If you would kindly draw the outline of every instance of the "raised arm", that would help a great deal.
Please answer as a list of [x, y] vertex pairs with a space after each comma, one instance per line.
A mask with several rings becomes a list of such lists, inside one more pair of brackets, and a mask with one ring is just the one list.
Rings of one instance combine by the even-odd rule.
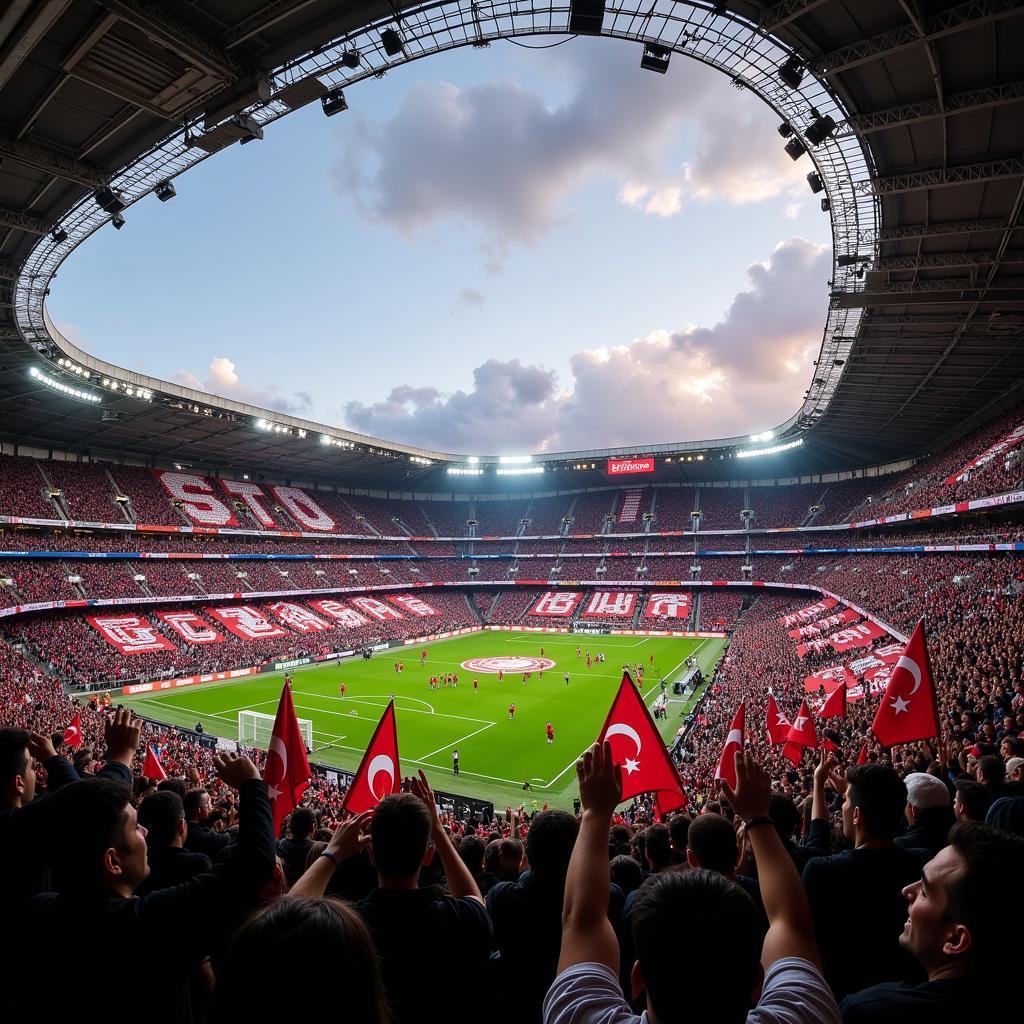
[[749, 753], [737, 752], [735, 756], [737, 784], [735, 790], [723, 781], [723, 789], [737, 816], [744, 820], [757, 867], [762, 900], [769, 923], [769, 929], [762, 946], [762, 964], [765, 969], [778, 960], [789, 957], [802, 958], [820, 967], [820, 962], [809, 903], [799, 874], [768, 815], [771, 795], [771, 784], [768, 775]]
[[366, 811], [340, 824], [334, 833], [327, 847], [314, 861], [290, 889], [287, 895], [322, 898], [336, 868], [343, 861], [357, 854], [370, 840], [368, 829], [372, 811]]
[[583, 811], [579, 833], [570, 861], [564, 891], [562, 940], [558, 973], [578, 963], [599, 963], [617, 973], [619, 968], [619, 946], [614, 930], [608, 918], [610, 879], [608, 852], [609, 831], [614, 810], [621, 799], [621, 767], [614, 763], [609, 743], [594, 745], [576, 765]]
[[468, 867], [459, 856], [453, 845], [449, 836], [441, 824], [433, 792], [423, 771], [419, 770], [417, 778], [410, 779], [410, 791], [425, 803], [431, 815], [431, 837], [442, 864], [450, 893], [453, 897], [473, 899], [482, 905], [483, 901], [479, 888]]

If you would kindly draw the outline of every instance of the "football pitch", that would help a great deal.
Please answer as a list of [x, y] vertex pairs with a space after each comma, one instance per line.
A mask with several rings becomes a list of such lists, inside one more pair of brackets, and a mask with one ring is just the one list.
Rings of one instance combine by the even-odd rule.
[[[597, 736], [620, 681], [624, 663], [644, 665], [643, 695], [649, 706], [659, 697], [662, 676], [668, 684], [668, 718], [657, 723], [670, 741], [695, 698], [674, 698], [670, 683], [686, 674], [685, 660], [694, 654], [706, 675], [726, 643], [721, 639], [704, 639], [485, 631], [439, 641], [378, 652], [370, 659], [354, 658], [292, 670], [295, 713], [313, 723], [313, 762], [354, 771], [388, 701], [394, 696], [402, 771], [407, 775], [422, 767], [436, 789], [492, 801], [499, 807], [533, 801], [569, 808], [576, 793], [575, 760]], [[238, 711], [248, 709], [273, 716], [280, 696], [283, 673], [277, 673], [120, 700], [141, 715], [161, 722], [192, 727], [200, 720], [208, 733], [233, 739], [238, 735]], [[523, 682], [519, 659], [540, 660], [542, 647], [547, 665]], [[458, 687], [428, 688], [431, 674], [457, 673]], [[586, 652], [604, 654], [607, 661], [586, 667]], [[452, 775], [452, 749], [460, 754], [460, 776]], [[548, 744], [545, 729], [550, 721], [555, 742]], [[429, 651], [425, 665], [420, 666], [420, 649]], [[400, 674], [393, 667], [400, 659], [405, 667]], [[514, 720], [508, 715], [511, 702], [516, 707]], [[504, 665], [504, 679], [499, 681], [497, 668]], [[343, 681], [347, 689], [344, 699], [338, 692]]]

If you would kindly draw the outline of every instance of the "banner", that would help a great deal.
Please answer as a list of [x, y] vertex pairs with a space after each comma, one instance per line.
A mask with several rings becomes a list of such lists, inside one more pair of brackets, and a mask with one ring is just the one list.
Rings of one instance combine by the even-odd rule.
[[977, 468], [985, 465], [1004, 451], [1011, 448], [1024, 439], [1024, 421], [1009, 433], [988, 448], [965, 465], [961, 470], [949, 477], [944, 481], [946, 485], [951, 485], [960, 481], [972, 471]]
[[856, 679], [846, 666], [838, 665], [822, 669], [806, 677], [803, 683], [804, 691], [808, 693], [817, 693], [823, 688], [828, 695], [844, 683], [849, 687], [856, 684]]
[[234, 635], [242, 639], [250, 639], [254, 640], [287, 636], [288, 632], [268, 619], [254, 607], [247, 605], [229, 607], [209, 608], [208, 613], [214, 617]]
[[796, 654], [802, 659], [810, 652], [819, 653], [829, 648], [829, 640], [825, 638], [818, 638], [816, 639], [808, 639], [805, 643], [799, 644], [796, 648]]
[[828, 637], [828, 641], [838, 654], [854, 648], [868, 646], [874, 640], [887, 634], [882, 627], [873, 622], [865, 621], [837, 632]]
[[655, 469], [655, 459], [651, 457], [629, 459], [608, 459], [607, 464], [607, 475], [628, 475], [654, 473]]
[[687, 592], [650, 593], [644, 612], [644, 618], [655, 618], [688, 619], [690, 615], [691, 594]]
[[865, 676], [873, 670], [895, 665], [904, 651], [904, 646], [896, 643], [879, 646], [871, 652], [850, 662], [848, 667], [858, 677]]
[[777, 619], [779, 624], [789, 628], [802, 623], [811, 622], [838, 605], [838, 601], [833, 598], [824, 598], [823, 600]]
[[631, 618], [635, 609], [638, 595], [634, 592], [616, 591], [595, 591], [588, 601], [582, 614], [586, 618]]
[[178, 506], [192, 521], [201, 526], [220, 527], [238, 527], [239, 523], [231, 510], [215, 493], [213, 487], [207, 479], [199, 474], [157, 470], [152, 470], [153, 474]]
[[389, 597], [389, 600], [403, 609], [407, 612], [419, 617], [426, 617], [439, 615], [438, 611], [419, 598], [414, 595], [400, 595]]
[[341, 601], [330, 599], [314, 600], [309, 602], [311, 606], [324, 615], [337, 621], [341, 627], [356, 629], [368, 624], [369, 620], [358, 612]]
[[316, 615], [309, 609], [296, 603], [279, 601], [271, 603], [270, 608], [274, 615], [297, 633], [306, 634], [334, 630], [334, 626]]
[[328, 532], [334, 530], [336, 522], [314, 499], [299, 488], [287, 486], [272, 486], [271, 490], [276, 500], [286, 509], [302, 529], [320, 532]]
[[811, 636], [817, 636], [832, 629], [838, 625], [857, 622], [861, 617], [860, 613], [848, 608], [843, 611], [789, 631], [788, 635], [794, 639]]
[[375, 598], [367, 596], [351, 598], [351, 603], [373, 618], [381, 622], [397, 620], [402, 620], [406, 617], [389, 605]]
[[233, 498], [243, 503], [258, 524], [267, 529], [277, 529], [277, 524], [261, 503], [257, 499], [262, 498], [267, 499], [268, 497], [259, 485], [248, 481], [225, 480], [221, 479], [221, 484], [225, 491]]
[[155, 613], [159, 619], [175, 631], [182, 640], [189, 644], [196, 645], [202, 645], [225, 642], [225, 638], [212, 627], [208, 622], [195, 612], [187, 611], [168, 612], [160, 611]]
[[146, 620], [134, 615], [122, 616], [86, 616], [87, 620], [100, 635], [123, 655], [133, 655], [163, 651], [174, 651], [175, 647], [168, 639], [160, 634]]
[[530, 611], [529, 615], [559, 617], [565, 618], [571, 616], [582, 597], [582, 593], [576, 592], [558, 591], [560, 592], [547, 592], [541, 596]]

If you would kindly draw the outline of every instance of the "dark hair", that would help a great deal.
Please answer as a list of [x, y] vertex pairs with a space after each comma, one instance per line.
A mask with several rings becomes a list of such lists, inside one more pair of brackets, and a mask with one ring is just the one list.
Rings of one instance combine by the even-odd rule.
[[377, 805], [371, 820], [370, 831], [374, 861], [380, 875], [387, 877], [408, 877], [416, 873], [423, 860], [428, 844], [431, 826], [430, 812], [419, 798], [410, 793], [400, 793], [388, 796]]
[[734, 827], [724, 816], [717, 814], [701, 814], [691, 825], [688, 838], [688, 845], [701, 868], [727, 875], [735, 871], [738, 859], [738, 846]]
[[299, 806], [291, 813], [289, 824], [289, 834], [295, 838], [305, 838], [315, 830], [315, 814], [309, 807]]
[[166, 791], [153, 794], [145, 798], [138, 807], [138, 822], [147, 829], [147, 848], [160, 850], [169, 847], [177, 835], [179, 823], [185, 819], [183, 804], [179, 796], [175, 793]]
[[72, 760], [73, 767], [80, 773], [84, 773], [87, 766], [94, 761], [94, 756], [91, 748], [83, 747], [74, 753]]
[[1011, 756], [1024, 756], [1024, 740], [1018, 737], [1008, 735], [1003, 737], [1001, 743], [1007, 743], [1011, 752]]
[[772, 793], [769, 804], [769, 816], [773, 819], [777, 833], [783, 841], [791, 840], [801, 823], [801, 814], [792, 798], [782, 793]]
[[530, 828], [526, 838], [526, 851], [531, 870], [539, 878], [563, 881], [578, 835], [578, 823], [575, 817], [563, 810], [548, 810], [535, 815], [531, 821]]
[[643, 870], [640, 864], [631, 856], [621, 854], [614, 857], [610, 863], [611, 881], [619, 886], [626, 895], [640, 887], [643, 882]]
[[688, 844], [688, 833], [691, 823], [691, 819], [685, 814], [680, 813], [672, 816], [669, 820], [667, 825], [673, 847], [681, 853], [685, 852]]
[[649, 827], [646, 831], [645, 851], [649, 862], [656, 869], [662, 869], [670, 864], [671, 850], [669, 828], [663, 824], [656, 824]]
[[196, 788], [188, 791], [185, 795], [183, 802], [184, 811], [187, 819], [190, 820], [196, 815], [199, 810], [203, 796], [208, 794], [207, 790], [200, 788]]
[[458, 848], [459, 857], [474, 876], [479, 875], [482, 869], [486, 846], [483, 839], [476, 835], [465, 837]]
[[169, 791], [176, 793], [183, 802], [188, 792], [188, 787], [187, 782], [184, 778], [178, 777], [168, 777], [158, 783], [157, 788], [159, 792]]
[[862, 827], [871, 835], [878, 838], [891, 839], [901, 830], [907, 801], [907, 787], [893, 768], [879, 763], [852, 767], [847, 774], [849, 799], [852, 806], [860, 809]]
[[968, 819], [977, 822], [983, 822], [993, 801], [991, 791], [985, 786], [972, 779], [963, 778], [956, 781], [955, 786], [958, 797]]
[[254, 985], [257, 977], [276, 977], [284, 979], [331, 978], [335, 992], [343, 993], [346, 1019], [374, 1024], [390, 1022], [379, 965], [368, 929], [355, 909], [339, 900], [283, 896], [256, 913], [233, 936], [220, 963], [208, 1018], [211, 1023], [284, 1017], [295, 1015], [296, 991], [294, 984]]
[[[699, 869], [658, 873], [647, 880], [635, 893], [632, 914], [634, 944], [648, 997], [656, 1016], [662, 1020], [690, 1019], [711, 1021], [721, 1024], [744, 1024], [758, 980], [764, 927], [754, 901], [740, 886], [717, 873]], [[680, 936], [684, 934], [698, 936], [705, 950], [729, 950], [730, 984], [723, 986], [681, 986], [677, 953]]]
[[964, 924], [971, 934], [972, 961], [976, 974], [994, 978], [1001, 977], [1018, 960], [1018, 949], [1010, 941], [1011, 931], [1024, 914], [1024, 891], [1019, 883], [1024, 874], [1024, 839], [991, 826], [975, 822], [961, 822], [950, 829], [949, 842], [965, 863], [965, 871], [947, 885], [946, 919]]
[[51, 834], [46, 848], [58, 891], [93, 886], [99, 874], [101, 859], [108, 848], [121, 846], [125, 836], [125, 827], [131, 792], [127, 785], [101, 777], [72, 782], [60, 788], [48, 798], [49, 823]]
[[0, 730], [0, 784], [6, 785], [18, 775], [22, 775], [26, 772], [29, 761], [28, 747], [30, 739], [30, 733], [24, 729], [7, 728]]
[[990, 785], [1000, 786], [1005, 780], [1006, 771], [1005, 764], [1000, 756], [996, 754], [987, 754], [979, 759], [977, 766], [978, 775], [983, 774], [985, 779], [984, 785]]

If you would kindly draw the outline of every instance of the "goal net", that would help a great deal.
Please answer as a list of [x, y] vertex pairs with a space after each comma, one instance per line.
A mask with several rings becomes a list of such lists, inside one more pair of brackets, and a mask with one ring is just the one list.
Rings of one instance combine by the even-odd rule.
[[[268, 749], [276, 716], [243, 709], [238, 714], [238, 742], [244, 746]], [[298, 718], [297, 721], [305, 747], [310, 752], [313, 748], [313, 723], [309, 720]]]

